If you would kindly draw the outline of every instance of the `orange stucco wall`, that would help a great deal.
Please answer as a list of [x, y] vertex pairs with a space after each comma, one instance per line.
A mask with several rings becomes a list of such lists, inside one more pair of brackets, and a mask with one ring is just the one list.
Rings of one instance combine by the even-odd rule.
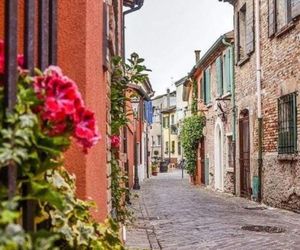
[[103, 1], [95, 0], [76, 0], [76, 4], [72, 1], [58, 1], [58, 65], [63, 69], [64, 73], [77, 82], [87, 106], [95, 112], [99, 128], [102, 138], [100, 142], [90, 150], [88, 154], [84, 155], [79, 147], [75, 143], [72, 147], [66, 154], [66, 165], [69, 170], [77, 175], [77, 191], [79, 196], [84, 199], [91, 198], [96, 202], [98, 209], [93, 212], [96, 219], [103, 220], [107, 215], [107, 166], [106, 143], [106, 102], [107, 86], [103, 69], [102, 46], [103, 40], [102, 36], [103, 32]]

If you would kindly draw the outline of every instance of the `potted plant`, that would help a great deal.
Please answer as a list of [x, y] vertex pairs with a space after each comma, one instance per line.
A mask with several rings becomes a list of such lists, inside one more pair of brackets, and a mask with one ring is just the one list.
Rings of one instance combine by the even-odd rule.
[[152, 174], [153, 176], [157, 176], [158, 174], [158, 167], [156, 163], [154, 164], [152, 164]]

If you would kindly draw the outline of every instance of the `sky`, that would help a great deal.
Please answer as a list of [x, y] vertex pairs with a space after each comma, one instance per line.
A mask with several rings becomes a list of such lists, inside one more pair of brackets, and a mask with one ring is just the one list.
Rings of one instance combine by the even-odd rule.
[[223, 3], [216, 0], [145, 0], [143, 7], [139, 10], [130, 14], [125, 16], [125, 32], [126, 56], [128, 57], [133, 52], [138, 53], [140, 57], [145, 58], [145, 65], [153, 71], [149, 75], [151, 83], [157, 95], [165, 93], [167, 88], [175, 89], [174, 82], [187, 75], [195, 64], [195, 57], [194, 50], [201, 50], [201, 55], [203, 55], [221, 35], [233, 29], [233, 9], [231, 5], [227, 3]]

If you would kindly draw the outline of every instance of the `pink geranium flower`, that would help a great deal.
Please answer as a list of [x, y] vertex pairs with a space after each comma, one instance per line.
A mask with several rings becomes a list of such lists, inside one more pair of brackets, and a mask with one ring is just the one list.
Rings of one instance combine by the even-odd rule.
[[111, 146], [114, 148], [119, 148], [120, 146], [120, 136], [116, 135], [112, 135], [114, 136], [111, 136]]
[[[5, 48], [4, 41], [2, 40], [0, 40], [0, 74], [3, 74], [5, 69], [4, 70], [5, 64]], [[24, 55], [20, 54], [18, 54], [17, 59], [17, 63], [19, 67], [24, 68]]]
[[100, 138], [97, 130], [96, 121], [94, 113], [88, 110], [85, 106], [80, 93], [75, 82], [63, 75], [61, 69], [55, 66], [51, 66], [44, 71], [45, 76], [41, 77], [36, 77], [34, 83], [34, 89], [39, 100], [43, 102], [40, 106], [36, 108], [36, 112], [40, 112], [40, 116], [44, 123], [45, 129], [48, 135], [58, 135], [69, 132], [76, 138], [78, 143], [81, 144], [85, 152], [91, 147], [97, 143]]

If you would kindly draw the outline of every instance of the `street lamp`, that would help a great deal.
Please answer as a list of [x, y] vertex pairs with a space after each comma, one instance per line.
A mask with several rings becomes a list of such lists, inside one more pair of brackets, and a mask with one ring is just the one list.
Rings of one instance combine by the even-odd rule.
[[138, 157], [137, 138], [137, 122], [139, 115], [139, 109], [140, 97], [137, 95], [133, 97], [132, 96], [131, 101], [133, 111], [134, 119], [134, 163], [135, 167], [134, 176], [134, 182], [133, 189], [135, 190], [139, 190], [140, 188], [138, 172]]

